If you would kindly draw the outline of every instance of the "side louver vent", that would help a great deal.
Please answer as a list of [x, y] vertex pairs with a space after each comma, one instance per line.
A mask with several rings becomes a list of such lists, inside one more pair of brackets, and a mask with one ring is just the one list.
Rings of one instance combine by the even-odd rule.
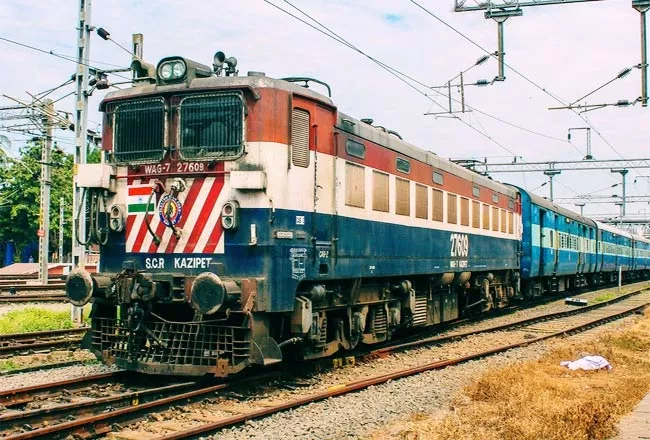
[[301, 167], [308, 167], [310, 162], [309, 145], [310, 121], [309, 112], [295, 107], [292, 112], [291, 148], [291, 160], [293, 165]]

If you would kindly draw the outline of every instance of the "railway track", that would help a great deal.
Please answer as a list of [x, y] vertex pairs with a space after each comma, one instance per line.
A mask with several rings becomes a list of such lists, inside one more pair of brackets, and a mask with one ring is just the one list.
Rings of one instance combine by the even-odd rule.
[[5, 303], [36, 302], [57, 302], [66, 301], [66, 297], [64, 293], [65, 284], [60, 282], [60, 280], [45, 285], [41, 284], [28, 284], [26, 280], [21, 281], [0, 282], [0, 304]]
[[[148, 388], [130, 389], [89, 399], [81, 394], [87, 389], [95, 397], [100, 381], [114, 381], [127, 376], [125, 372], [119, 371], [106, 376], [88, 377], [81, 383], [66, 382], [14, 390], [0, 394], [0, 402], [8, 409], [0, 414], [0, 425], [13, 428], [0, 437], [9, 440], [18, 440], [32, 438], [63, 438], [70, 435], [86, 438], [101, 437], [112, 431], [115, 424], [124, 424], [140, 419], [146, 414], [193, 401], [208, 398], [271, 377], [286, 376], [286, 372], [281, 371], [271, 372], [219, 384], [206, 384], [195, 381], [174, 383], [156, 384]], [[602, 303], [568, 312], [553, 313], [508, 324], [489, 327], [484, 329], [464, 332], [459, 330], [437, 338], [425, 338], [375, 350], [361, 354], [359, 359], [366, 360], [387, 355], [387, 353], [435, 344], [442, 344], [476, 334], [494, 332], [509, 332], [507, 337], [494, 338], [514, 342], [455, 359], [431, 363], [347, 384], [325, 391], [312, 394], [258, 410], [244, 412], [215, 422], [165, 436], [164, 440], [194, 438], [236, 425], [250, 419], [259, 418], [317, 401], [356, 391], [392, 380], [477, 359], [551, 338], [580, 332], [634, 313], [650, 305], [650, 291], [639, 290]], [[58, 405], [21, 411], [21, 406], [34, 401], [51, 400], [64, 390], [68, 400]]]
[[4, 334], [0, 335], [0, 358], [23, 353], [27, 354], [49, 349], [74, 346], [78, 345], [83, 335], [89, 328], [74, 328], [72, 329], [67, 329], [11, 334]]
[[58, 281], [47, 284], [19, 283], [14, 283], [0, 284], [0, 294], [7, 295], [16, 295], [22, 292], [32, 292], [37, 291], [46, 292], [59, 291], [63, 292], [65, 288], [65, 283]]
[[[473, 334], [500, 331], [510, 329], [519, 334], [509, 335], [508, 340], [518, 340], [510, 344], [498, 346], [466, 356], [431, 363], [353, 382], [272, 406], [227, 417], [215, 422], [202, 425], [182, 431], [178, 431], [158, 438], [157, 440], [176, 440], [196, 438], [214, 433], [222, 429], [231, 427], [252, 419], [266, 417], [273, 414], [330, 398], [358, 391], [394, 380], [433, 370], [440, 369], [489, 356], [542, 341], [548, 339], [582, 332], [640, 311], [650, 305], [650, 290], [630, 295], [618, 301], [610, 302], [603, 306], [591, 308], [575, 314], [555, 313], [545, 319], [524, 320], [509, 326], [503, 326], [466, 333]], [[382, 348], [377, 354], [382, 354], [387, 350]], [[454, 337], [459, 338], [463, 336], [459, 334]]]
[[23, 295], [0, 296], [0, 303], [11, 303], [34, 302], [66, 302], [67, 300], [66, 295], [62, 293], [60, 294], [39, 294]]

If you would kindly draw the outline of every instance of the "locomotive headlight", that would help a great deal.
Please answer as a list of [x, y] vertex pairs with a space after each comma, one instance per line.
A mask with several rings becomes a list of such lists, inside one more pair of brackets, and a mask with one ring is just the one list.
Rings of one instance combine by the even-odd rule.
[[239, 215], [239, 204], [235, 201], [227, 201], [223, 206], [221, 212], [221, 219], [223, 228], [227, 230], [236, 229], [238, 225], [239, 221], [238, 219]]
[[159, 74], [162, 79], [167, 80], [171, 79], [173, 71], [172, 66], [170, 63], [165, 63], [167, 64], [164, 64], [160, 67]]
[[114, 232], [120, 232], [124, 229], [125, 207], [122, 205], [115, 204], [110, 207], [109, 212], [110, 217], [109, 224], [109, 228]]
[[161, 79], [165, 81], [175, 80], [179, 80], [183, 78], [187, 72], [187, 68], [186, 63], [182, 60], [177, 59], [173, 59], [161, 63], [158, 68], [158, 74]]
[[180, 78], [185, 74], [186, 68], [185, 64], [183, 62], [179, 61], [174, 63], [173, 64], [173, 70], [172, 68], [174, 78]]

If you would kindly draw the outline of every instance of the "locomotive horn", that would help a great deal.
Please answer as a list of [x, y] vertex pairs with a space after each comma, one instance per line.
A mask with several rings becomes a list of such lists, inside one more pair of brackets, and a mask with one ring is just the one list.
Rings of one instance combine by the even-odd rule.
[[215, 53], [213, 63], [215, 70], [222, 67], [226, 59], [224, 52], [220, 51], [219, 51]]
[[225, 63], [229, 66], [229, 70], [234, 70], [234, 69], [237, 65], [237, 59], [234, 57], [228, 57], [225, 61]]

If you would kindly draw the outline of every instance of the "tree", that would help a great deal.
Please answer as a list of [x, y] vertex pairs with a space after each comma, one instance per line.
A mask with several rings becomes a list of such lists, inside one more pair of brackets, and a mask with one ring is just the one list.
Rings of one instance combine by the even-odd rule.
[[[38, 240], [37, 233], [39, 226], [40, 196], [41, 156], [42, 140], [34, 137], [20, 152], [20, 160], [7, 162], [0, 170], [0, 242], [13, 240], [19, 250], [28, 247]], [[51, 156], [51, 192], [49, 244], [51, 250], [57, 250], [59, 242], [59, 201], [62, 196], [64, 200], [64, 254], [71, 251], [71, 233], [73, 173], [73, 155], [64, 152], [55, 146]], [[38, 255], [33, 255], [35, 260]]]

